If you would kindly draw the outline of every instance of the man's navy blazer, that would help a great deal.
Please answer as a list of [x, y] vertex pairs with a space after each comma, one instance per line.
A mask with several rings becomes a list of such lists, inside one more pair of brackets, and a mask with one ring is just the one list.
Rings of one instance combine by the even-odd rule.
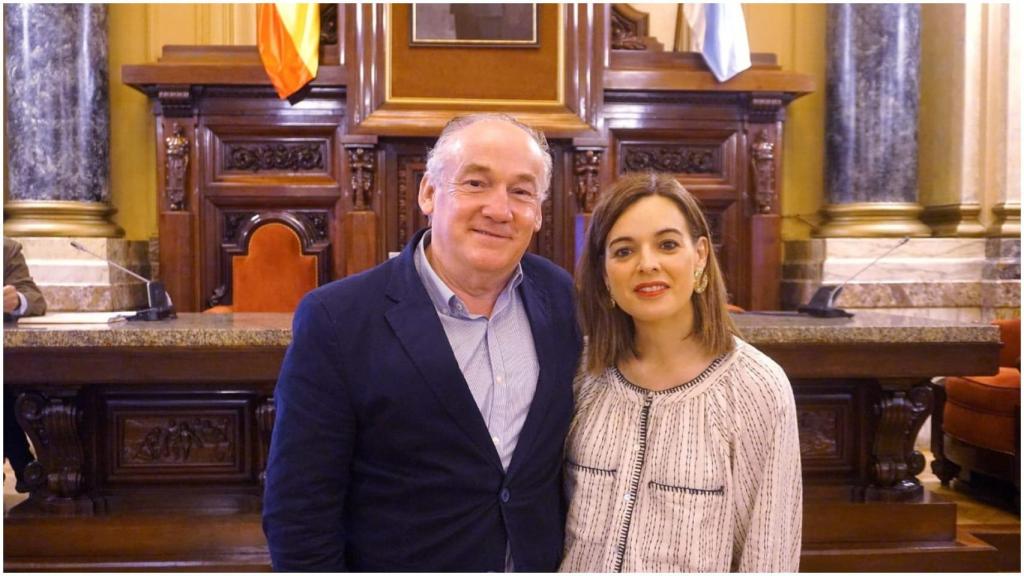
[[275, 569], [294, 571], [334, 570], [399, 571], [504, 571], [508, 542], [516, 571], [555, 571], [562, 556], [565, 506], [561, 485], [562, 449], [573, 409], [572, 382], [581, 349], [570, 275], [547, 260], [527, 253], [521, 261], [524, 279], [518, 288], [529, 318], [540, 369], [536, 390], [507, 474], [452, 351], [437, 313], [414, 267], [414, 252], [424, 231], [420, 231], [399, 256], [368, 271], [315, 289], [302, 300], [294, 318], [292, 339], [275, 390], [276, 414], [266, 478], [263, 523]]

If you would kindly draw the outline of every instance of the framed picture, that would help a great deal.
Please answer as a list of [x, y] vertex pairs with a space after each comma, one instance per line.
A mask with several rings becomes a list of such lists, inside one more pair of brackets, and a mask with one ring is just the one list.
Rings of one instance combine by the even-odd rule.
[[502, 47], [538, 46], [538, 12], [536, 4], [412, 4], [410, 46], [464, 46], [468, 45]]

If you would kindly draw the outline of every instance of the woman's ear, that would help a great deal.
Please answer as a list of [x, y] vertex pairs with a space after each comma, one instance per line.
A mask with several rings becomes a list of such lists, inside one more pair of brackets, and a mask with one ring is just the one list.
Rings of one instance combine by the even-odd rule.
[[698, 256], [699, 267], [702, 269], [706, 269], [709, 261], [709, 253], [711, 249], [709, 239], [705, 236], [701, 236], [696, 243], [696, 248]]

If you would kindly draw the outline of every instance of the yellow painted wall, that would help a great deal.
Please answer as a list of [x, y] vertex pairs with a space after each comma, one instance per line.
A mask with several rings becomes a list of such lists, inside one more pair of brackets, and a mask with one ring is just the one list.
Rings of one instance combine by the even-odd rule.
[[111, 199], [118, 212], [113, 219], [125, 230], [127, 240], [146, 240], [157, 233], [155, 124], [148, 99], [141, 93], [123, 84], [121, 78], [121, 65], [157, 62], [163, 46], [176, 44], [193, 45], [218, 44], [255, 45], [256, 6], [251, 4], [112, 4], [108, 7], [111, 125]]

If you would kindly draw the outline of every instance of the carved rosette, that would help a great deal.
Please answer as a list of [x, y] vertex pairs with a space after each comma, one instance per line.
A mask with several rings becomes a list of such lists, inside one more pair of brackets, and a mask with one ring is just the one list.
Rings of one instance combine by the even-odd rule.
[[84, 486], [83, 466], [84, 454], [80, 436], [80, 428], [83, 416], [71, 398], [49, 397], [36, 393], [23, 393], [16, 399], [15, 410], [17, 421], [28, 436], [36, 450], [37, 460], [26, 467], [25, 478], [30, 487], [32, 497], [48, 500], [57, 505], [68, 504], [79, 496]]
[[600, 191], [600, 179], [599, 175], [602, 156], [602, 150], [587, 149], [589, 150], [576, 150], [574, 164], [574, 172], [576, 184], [575, 195], [579, 211], [585, 213], [593, 213]]
[[772, 212], [772, 206], [775, 200], [775, 157], [774, 153], [775, 145], [767, 130], [761, 130], [751, 147], [751, 162], [754, 173], [756, 212], [762, 214], [768, 214]]
[[185, 210], [186, 186], [189, 162], [189, 141], [184, 135], [184, 130], [180, 124], [176, 122], [172, 126], [172, 135], [165, 139], [166, 152], [165, 177], [165, 190], [170, 210], [175, 211]]
[[323, 144], [317, 142], [293, 144], [272, 143], [266, 144], [253, 144], [231, 143], [224, 146], [224, 169], [229, 170], [248, 171], [255, 172], [271, 170], [296, 172], [323, 171], [325, 166], [324, 159]]
[[660, 147], [638, 146], [624, 148], [624, 156], [623, 165], [626, 171], [635, 172], [652, 171], [679, 174], [713, 174], [721, 172], [718, 147], [704, 148], [689, 146]]
[[346, 146], [348, 157], [353, 206], [354, 210], [361, 211], [368, 210], [372, 203], [372, 197], [374, 189], [375, 163], [375, 149], [371, 146]]
[[933, 392], [926, 383], [917, 385], [907, 391], [898, 390], [894, 391], [884, 390], [881, 398], [874, 408], [878, 421], [872, 453], [872, 483], [866, 493], [868, 498], [874, 500], [899, 501], [915, 499], [921, 496], [923, 489], [915, 476], [924, 470], [925, 457], [914, 449], [914, 442], [921, 427], [931, 412], [933, 404]]
[[261, 486], [265, 485], [266, 473], [266, 468], [269, 457], [269, 452], [276, 412], [275, 404], [273, 397], [268, 397], [259, 404], [256, 409], [256, 421], [261, 461], [259, 480]]

